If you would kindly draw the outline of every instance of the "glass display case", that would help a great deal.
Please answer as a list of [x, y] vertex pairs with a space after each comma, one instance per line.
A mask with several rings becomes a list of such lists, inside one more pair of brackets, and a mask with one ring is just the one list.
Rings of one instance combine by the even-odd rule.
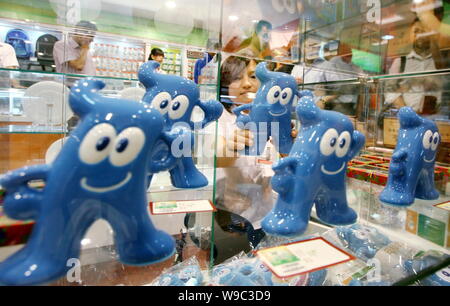
[[[168, 233], [176, 240], [176, 254], [167, 260], [141, 268], [119, 262], [112, 227], [104, 219], [94, 223], [81, 241], [82, 251], [69, 274], [51, 285], [171, 285], [168, 277], [195, 266], [201, 276], [189, 278], [190, 285], [310, 285], [448, 285], [450, 236], [449, 139], [450, 56], [449, 2], [445, 0], [295, 1], [236, 0], [156, 1], [133, 1], [126, 3], [110, 0], [92, 2], [40, 0], [36, 1], [0, 1], [0, 40], [7, 42], [10, 30], [19, 29], [28, 36], [15, 36], [18, 67], [0, 69], [0, 174], [22, 167], [52, 162], [78, 123], [68, 104], [68, 95], [75, 82], [89, 75], [107, 84], [99, 93], [107, 97], [140, 101], [146, 92], [138, 77], [139, 66], [146, 62], [153, 47], [160, 47], [166, 54], [161, 68], [169, 76], [183, 76], [195, 81], [201, 101], [219, 100], [224, 108], [219, 119], [204, 128], [194, 130], [193, 160], [196, 167], [208, 180], [208, 184], [202, 188], [186, 189], [173, 187], [169, 171], [154, 174], [147, 192], [150, 217], [155, 227]], [[281, 237], [265, 233], [264, 220], [281, 196], [272, 187], [277, 173], [273, 167], [288, 157], [288, 153], [279, 154], [273, 137], [267, 140], [261, 153], [250, 157], [243, 152], [256, 138], [236, 125], [235, 109], [253, 102], [263, 86], [256, 67], [266, 61], [268, 71], [283, 72], [295, 79], [298, 91], [309, 90], [318, 109], [340, 112], [365, 139], [364, 147], [347, 165], [345, 179], [347, 203], [358, 215], [355, 225], [335, 226], [323, 221], [319, 212], [313, 207], [307, 229], [300, 235]], [[391, 161], [398, 159], [395, 150], [400, 131], [399, 109], [409, 105], [414, 112], [436, 124], [440, 137], [436, 152], [433, 182], [440, 196], [432, 200], [416, 199], [404, 207], [389, 205], [379, 199], [391, 176]], [[93, 74], [62, 72], [53, 58], [45, 61], [45, 49], [38, 44], [39, 37], [49, 34], [64, 43], [63, 54], [70, 54], [68, 42], [81, 31], [76, 25], [83, 20], [91, 21], [97, 29], [90, 45], [90, 55], [95, 68]], [[263, 257], [273, 248], [281, 249], [319, 239], [341, 251], [349, 259], [283, 277], [267, 258], [271, 258], [282, 266], [288, 257]], [[0, 261], [22, 248], [33, 229], [33, 220], [14, 220], [4, 215], [0, 201]], [[301, 100], [296, 97], [290, 110], [293, 140], [301, 131], [302, 125], [295, 112]], [[191, 121], [201, 122], [206, 114], [196, 106]], [[257, 273], [262, 260], [267, 268], [265, 277]], [[41, 188], [46, 184], [37, 180], [32, 187]]]

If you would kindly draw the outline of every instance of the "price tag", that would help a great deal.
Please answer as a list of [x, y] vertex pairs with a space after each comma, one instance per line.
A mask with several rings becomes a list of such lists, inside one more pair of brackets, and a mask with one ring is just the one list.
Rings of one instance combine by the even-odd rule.
[[435, 207], [443, 209], [447, 211], [450, 211], [450, 202], [446, 202], [442, 203], [434, 205]]
[[257, 251], [257, 255], [270, 270], [279, 278], [287, 278], [306, 273], [309, 273], [349, 261], [354, 260], [355, 257], [336, 247], [323, 238], [320, 237], [311, 239]]
[[210, 200], [194, 200], [192, 201], [172, 201], [154, 202], [150, 202], [150, 208], [151, 214], [156, 215], [173, 214], [184, 213], [205, 212], [209, 212], [216, 211], [216, 209]]

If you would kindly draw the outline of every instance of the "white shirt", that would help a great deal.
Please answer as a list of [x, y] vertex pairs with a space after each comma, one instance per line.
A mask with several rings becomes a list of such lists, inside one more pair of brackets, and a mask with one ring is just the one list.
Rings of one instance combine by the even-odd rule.
[[[348, 63], [342, 60], [341, 56], [336, 56], [330, 60], [323, 63], [320, 68], [324, 71], [324, 82], [342, 81], [355, 78], [363, 72], [359, 67], [352, 63]], [[350, 94], [340, 95], [336, 98], [335, 102], [346, 103], [357, 103], [358, 97], [357, 93], [359, 90], [357, 86], [350, 86], [343, 91], [347, 93], [349, 92], [356, 93], [354, 94]], [[327, 85], [327, 87], [335, 88], [334, 86], [342, 87], [344, 85]]]
[[10, 45], [9, 44], [0, 42], [0, 68], [13, 67], [19, 67], [19, 65], [14, 48]]
[[70, 36], [66, 41], [62, 40], [55, 43], [53, 51], [54, 61], [55, 59], [56, 70], [58, 73], [83, 74], [92, 76], [96, 76], [96, 67], [92, 56], [89, 50], [86, 56], [85, 64], [82, 70], [78, 70], [74, 68], [69, 65], [69, 61], [75, 60], [79, 58], [81, 53], [81, 48], [75, 40]]
[[317, 83], [324, 82], [325, 82], [324, 70], [322, 68], [321, 70], [321, 65], [325, 62], [323, 62], [316, 65], [309, 66], [305, 66], [304, 64], [299, 65], [295, 65], [291, 73], [291, 75], [295, 77], [296, 78], [302, 78], [303, 80], [303, 84]]
[[[420, 112], [423, 105], [422, 104], [425, 96], [432, 96], [436, 97], [438, 105], [441, 101], [441, 92], [437, 90], [440, 86], [438, 80], [434, 78], [435, 84], [434, 88], [425, 88], [424, 83], [424, 78], [413, 78], [411, 79], [407, 79], [399, 82], [391, 83], [387, 90], [388, 91], [385, 95], [385, 103], [392, 103], [402, 95], [406, 105], [412, 107], [416, 112]], [[401, 72], [401, 57], [394, 60], [389, 70], [389, 74], [393, 74], [424, 71], [430, 71], [437, 70], [433, 59], [431, 53], [425, 57], [420, 56], [414, 50], [406, 56], [405, 69]], [[397, 92], [398, 86], [407, 87], [408, 91], [404, 93]], [[433, 77], [427, 77], [426, 80], [433, 80]]]
[[[267, 160], [274, 161], [277, 155], [275, 148], [269, 141], [266, 146], [265, 150], [261, 156], [242, 156], [237, 158], [233, 166], [225, 168], [217, 168], [216, 172], [217, 178], [217, 198], [221, 199], [218, 203], [218, 208], [240, 215], [252, 223], [255, 230], [261, 227], [261, 222], [268, 212], [272, 209], [275, 195], [270, 186], [270, 180], [274, 173], [270, 165], [259, 162], [262, 160]], [[222, 116], [219, 118], [218, 131], [218, 142], [221, 137], [232, 137], [232, 132], [235, 127], [236, 116], [224, 109]]]

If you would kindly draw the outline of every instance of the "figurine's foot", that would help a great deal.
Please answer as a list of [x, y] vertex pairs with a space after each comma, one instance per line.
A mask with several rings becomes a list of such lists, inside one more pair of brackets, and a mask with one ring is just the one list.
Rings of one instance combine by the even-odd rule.
[[303, 234], [306, 230], [307, 226], [307, 222], [303, 221], [299, 216], [295, 215], [292, 211], [286, 210], [285, 211], [281, 210], [276, 211], [272, 210], [262, 221], [262, 227], [266, 234], [277, 236], [283, 236], [287, 237], [296, 236]]
[[66, 275], [67, 272], [70, 267], [66, 267], [66, 263], [62, 262], [53, 261], [48, 258], [44, 258], [44, 256], [30, 256], [26, 257], [24, 252], [19, 252], [0, 264], [0, 285], [15, 286], [25, 286], [46, 284], [56, 280]]
[[414, 202], [414, 197], [412, 194], [403, 192], [399, 192], [389, 188], [385, 188], [381, 193], [379, 197], [379, 200], [385, 204], [389, 205], [396, 206], [404, 207], [412, 205]]
[[347, 207], [344, 209], [336, 210], [338, 209], [332, 210], [321, 210], [316, 205], [316, 210], [318, 218], [322, 221], [327, 224], [339, 226], [345, 225], [349, 225], [355, 223], [357, 219], [357, 215], [355, 211], [351, 208]]
[[188, 189], [199, 188], [204, 187], [208, 185], [208, 179], [201, 172], [197, 171], [193, 172], [185, 173], [184, 174], [183, 176], [181, 173], [171, 173], [171, 177], [172, 185], [177, 188]]
[[122, 244], [119, 251], [120, 261], [128, 265], [141, 266], [152, 264], [164, 261], [171, 257], [175, 252], [175, 242], [172, 236], [162, 231], [157, 231], [145, 241], [141, 240], [125, 243]]
[[434, 200], [439, 198], [439, 192], [435, 189], [429, 191], [424, 193], [416, 192], [415, 197], [419, 199], [428, 200]]

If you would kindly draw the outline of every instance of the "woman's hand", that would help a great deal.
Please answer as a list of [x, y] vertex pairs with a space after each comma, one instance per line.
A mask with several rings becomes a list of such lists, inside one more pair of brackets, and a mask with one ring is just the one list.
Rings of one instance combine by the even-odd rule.
[[254, 142], [254, 138], [253, 133], [249, 130], [244, 130], [236, 128], [233, 132], [231, 136], [226, 141], [226, 146], [229, 151], [233, 151], [234, 152], [244, 150], [246, 146], [250, 147], [252, 146]]

